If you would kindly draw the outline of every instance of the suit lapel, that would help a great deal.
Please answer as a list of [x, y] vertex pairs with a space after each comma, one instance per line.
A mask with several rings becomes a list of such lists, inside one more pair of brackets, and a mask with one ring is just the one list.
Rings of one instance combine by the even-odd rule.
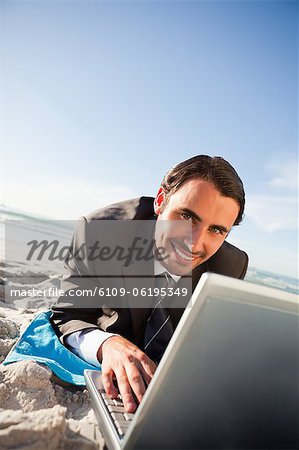
[[[152, 256], [148, 259], [144, 258], [138, 261], [134, 261], [128, 266], [122, 268], [122, 273], [124, 278], [124, 282], [127, 295], [127, 302], [131, 317], [133, 334], [137, 342], [141, 348], [143, 344], [144, 329], [147, 319], [152, 309], [151, 300], [152, 298], [147, 295], [142, 297], [141, 290], [142, 288], [145, 293], [151, 292], [148, 290], [154, 288], [154, 260]], [[150, 227], [148, 221], [144, 223], [144, 227], [140, 224], [138, 236], [141, 236], [149, 242], [153, 239], [153, 231], [155, 224], [154, 220]]]

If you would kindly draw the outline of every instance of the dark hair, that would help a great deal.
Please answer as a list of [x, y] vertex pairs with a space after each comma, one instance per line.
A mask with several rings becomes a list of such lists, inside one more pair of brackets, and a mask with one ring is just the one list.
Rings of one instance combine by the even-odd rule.
[[226, 160], [221, 157], [212, 157], [205, 155], [197, 155], [174, 166], [164, 177], [161, 185], [166, 195], [166, 202], [169, 195], [175, 192], [188, 180], [198, 178], [211, 182], [222, 195], [233, 199], [240, 205], [239, 213], [233, 225], [239, 225], [243, 219], [245, 203], [245, 195], [243, 183], [235, 170]]

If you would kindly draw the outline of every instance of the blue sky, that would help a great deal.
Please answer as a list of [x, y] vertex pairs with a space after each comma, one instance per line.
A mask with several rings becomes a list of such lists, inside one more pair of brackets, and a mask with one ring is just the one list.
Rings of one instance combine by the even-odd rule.
[[249, 252], [251, 266], [291, 276], [298, 276], [298, 235], [297, 76], [298, 5], [295, 1], [7, 1], [0, 2], [2, 55], [1, 84], [1, 124], [4, 176], [2, 203], [23, 210], [56, 218], [73, 219], [111, 202], [140, 195], [154, 195], [165, 172], [174, 164], [196, 154], [221, 155], [230, 161], [243, 179], [247, 195], [246, 217], [243, 224], [232, 231], [228, 240]]

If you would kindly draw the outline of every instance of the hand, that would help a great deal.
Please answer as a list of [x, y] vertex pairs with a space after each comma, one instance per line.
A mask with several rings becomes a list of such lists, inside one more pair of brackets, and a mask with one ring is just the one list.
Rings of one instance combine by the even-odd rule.
[[[137, 406], [132, 393], [133, 391], [139, 403], [141, 401], [146, 389], [152, 378], [156, 369], [155, 363], [144, 353], [136, 346], [129, 341], [122, 337], [117, 335], [109, 338], [102, 344], [98, 352], [98, 359], [102, 361], [102, 378], [103, 386], [107, 394], [115, 399], [120, 392], [124, 405], [127, 412], [134, 412]], [[112, 381], [116, 376], [119, 392]]]

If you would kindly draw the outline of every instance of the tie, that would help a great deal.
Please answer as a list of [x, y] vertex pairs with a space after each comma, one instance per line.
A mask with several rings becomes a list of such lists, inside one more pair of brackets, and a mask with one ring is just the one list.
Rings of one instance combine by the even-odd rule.
[[[170, 340], [173, 333], [173, 327], [170, 318], [170, 316], [163, 304], [164, 299], [168, 295], [164, 296], [162, 290], [162, 295], [158, 295], [158, 300], [149, 317], [146, 325], [144, 342], [145, 344], [145, 351], [150, 358], [155, 362], [159, 362]], [[155, 287], [162, 288], [162, 287], [166, 288], [172, 287], [175, 283], [171, 276], [166, 271], [162, 274], [155, 277]]]

